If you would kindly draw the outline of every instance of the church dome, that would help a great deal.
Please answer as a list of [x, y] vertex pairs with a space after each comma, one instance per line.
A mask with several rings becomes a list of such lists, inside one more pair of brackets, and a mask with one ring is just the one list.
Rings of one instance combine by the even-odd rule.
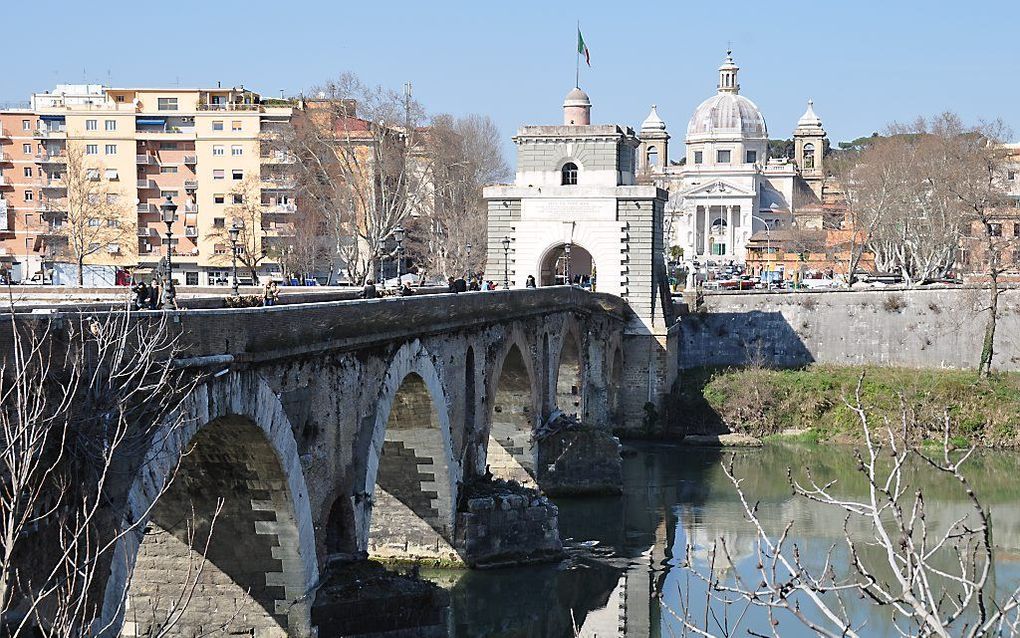
[[567, 95], [564, 102], [564, 106], [591, 106], [590, 98], [582, 89], [574, 87]]
[[750, 100], [740, 95], [737, 79], [738, 66], [734, 62], [730, 51], [719, 70], [720, 76], [717, 94], [707, 99], [698, 106], [689, 122], [687, 132], [688, 141], [702, 139], [731, 138], [738, 137], [744, 139], [767, 139], [768, 135], [765, 121], [757, 106]]
[[656, 109], [656, 105], [652, 105], [650, 113], [646, 118], [641, 125], [641, 131], [644, 132], [665, 131], [667, 126], [658, 114]]
[[764, 118], [755, 104], [750, 100], [735, 93], [719, 93], [703, 102], [698, 106], [689, 122], [687, 132], [688, 138], [705, 137], [738, 137], [756, 139], [767, 139], [768, 135]]

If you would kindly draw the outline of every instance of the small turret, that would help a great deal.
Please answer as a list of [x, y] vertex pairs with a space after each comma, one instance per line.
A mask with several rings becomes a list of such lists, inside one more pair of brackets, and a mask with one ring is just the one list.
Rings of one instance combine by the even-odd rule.
[[564, 125], [581, 125], [585, 126], [590, 125], [591, 103], [587, 93], [576, 87], [568, 93], [563, 104], [564, 114]]

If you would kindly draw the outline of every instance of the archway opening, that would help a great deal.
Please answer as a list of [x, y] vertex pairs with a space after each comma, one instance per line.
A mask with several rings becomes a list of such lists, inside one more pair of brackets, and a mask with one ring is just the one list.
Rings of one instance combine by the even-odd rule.
[[368, 554], [378, 557], [444, 556], [449, 554], [452, 535], [452, 497], [449, 478], [448, 452], [435, 402], [423, 378], [415, 373], [410, 373], [403, 380], [393, 400], [386, 425], [383, 445], [380, 452], [372, 501], [368, 543]]
[[218, 632], [241, 635], [288, 636], [288, 628], [301, 625], [301, 619], [287, 617], [300, 607], [291, 604], [304, 595], [303, 565], [298, 545], [299, 535], [287, 480], [277, 455], [261, 430], [244, 417], [230, 416], [209, 423], [194, 436], [171, 485], [154, 506], [138, 552], [126, 606], [125, 622], [133, 624], [135, 635], [153, 635], [180, 611], [184, 601], [191, 599], [173, 628], [182, 636]]
[[573, 332], [568, 332], [564, 337], [558, 364], [556, 389], [557, 401], [557, 407], [565, 414], [581, 414], [581, 360], [577, 337]]
[[551, 249], [544, 258], [541, 265], [541, 275], [540, 280], [542, 286], [565, 285], [573, 283], [586, 287], [591, 287], [595, 275], [594, 261], [590, 253], [584, 248], [576, 244], [570, 244], [569, 254], [567, 248], [568, 244], [562, 244]]
[[475, 378], [475, 359], [473, 347], [468, 346], [465, 361], [465, 378], [464, 382], [465, 392], [465, 400], [464, 407], [465, 417], [465, 432], [468, 436], [475, 431], [475, 415], [476, 401]]
[[523, 355], [515, 343], [505, 356], [495, 387], [490, 428], [486, 455], [488, 470], [494, 477], [517, 481], [525, 485], [535, 485], [537, 450], [533, 439], [534, 417], [531, 379]]
[[348, 496], [340, 495], [335, 500], [331, 508], [327, 519], [324, 542], [327, 554], [350, 554], [356, 552], [357, 548], [353, 509]]

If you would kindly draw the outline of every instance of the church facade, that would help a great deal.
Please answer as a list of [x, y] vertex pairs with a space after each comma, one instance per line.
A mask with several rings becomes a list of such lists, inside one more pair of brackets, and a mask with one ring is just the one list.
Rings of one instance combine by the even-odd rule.
[[747, 247], [755, 235], [793, 227], [822, 229], [824, 129], [810, 102], [794, 131], [794, 159], [769, 157], [769, 134], [765, 119], [754, 102], [740, 94], [739, 69], [729, 51], [721, 67], [716, 93], [698, 105], [687, 125], [683, 159], [671, 164], [668, 156], [670, 133], [654, 107], [641, 126], [637, 163], [640, 180], [651, 182], [669, 191], [664, 217], [666, 244], [683, 248], [683, 261], [744, 264], [747, 258]]

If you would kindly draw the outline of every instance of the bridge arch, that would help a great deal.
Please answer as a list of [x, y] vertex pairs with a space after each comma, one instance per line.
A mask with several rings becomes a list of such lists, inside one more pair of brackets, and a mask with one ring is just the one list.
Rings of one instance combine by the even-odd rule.
[[[183, 425], [157, 433], [158, 448], [153, 448], [130, 488], [125, 521], [142, 522], [118, 541], [104, 602], [106, 620], [123, 619], [123, 635], [146, 635], [151, 624], [166, 622], [185, 595], [191, 599], [174, 626], [185, 633], [206, 632], [222, 627], [226, 632], [271, 636], [302, 635], [310, 630], [310, 607], [305, 596], [319, 579], [310, 504], [291, 424], [274, 391], [253, 373], [236, 373], [204, 383], [192, 391], [178, 409]], [[221, 498], [223, 507], [214, 515]]]
[[541, 416], [540, 389], [530, 348], [519, 330], [514, 330], [497, 356], [487, 389], [487, 395], [490, 399], [488, 409], [488, 428], [486, 439], [486, 464], [494, 477], [512, 480], [527, 485], [536, 485], [537, 467], [537, 445], [533, 437], [538, 420]]
[[[582, 245], [574, 242], [557, 241], [546, 247], [539, 260], [539, 286], [570, 285], [574, 277], [590, 278], [598, 272], [594, 254]], [[571, 248], [568, 256], [566, 249], [568, 243]]]
[[379, 393], [360, 493], [355, 494], [355, 510], [359, 547], [373, 556], [406, 558], [413, 557], [457, 559], [454, 538], [457, 489], [463, 471], [454, 450], [448, 402], [438, 371], [429, 352], [417, 340], [400, 347], [390, 363]]

